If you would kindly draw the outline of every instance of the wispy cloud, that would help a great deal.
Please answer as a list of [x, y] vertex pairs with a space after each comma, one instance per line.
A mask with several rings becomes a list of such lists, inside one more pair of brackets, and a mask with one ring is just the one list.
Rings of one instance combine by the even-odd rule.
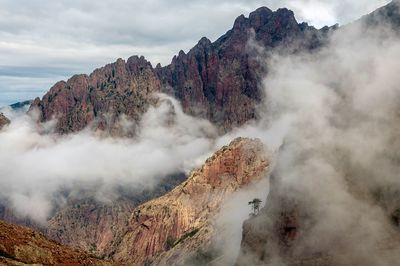
[[[28, 216], [39, 222], [44, 222], [57, 202], [62, 202], [65, 195], [59, 191], [76, 191], [86, 187], [92, 190], [96, 188], [96, 198], [111, 200], [118, 196], [117, 189], [122, 187], [136, 189], [151, 188], [167, 175], [188, 171], [199, 165], [214, 148], [213, 138], [215, 130], [208, 121], [193, 118], [184, 114], [178, 102], [171, 98], [160, 95], [160, 105], [156, 107], [151, 107], [144, 116], [140, 124], [140, 133], [135, 139], [129, 138], [121, 138], [101, 137], [90, 131], [85, 131], [78, 134], [63, 136], [41, 133], [44, 131], [48, 132], [54, 123], [38, 126], [30, 116], [7, 109], [2, 110], [12, 120], [11, 124], [0, 132], [0, 202], [10, 202], [9, 206], [18, 214], [24, 217]], [[137, 126], [132, 122], [122, 119], [120, 124], [127, 129]]]

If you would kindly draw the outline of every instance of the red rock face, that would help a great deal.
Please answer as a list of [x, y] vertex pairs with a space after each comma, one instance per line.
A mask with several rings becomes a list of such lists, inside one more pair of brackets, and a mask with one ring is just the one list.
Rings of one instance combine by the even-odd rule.
[[58, 118], [57, 132], [66, 133], [78, 131], [91, 124], [96, 129], [104, 129], [118, 134], [118, 118], [123, 114], [134, 121], [138, 121], [149, 105], [155, 103], [151, 93], [162, 91], [169, 93], [181, 101], [185, 112], [197, 116], [208, 119], [217, 125], [222, 133], [249, 120], [256, 118], [256, 106], [262, 98], [262, 90], [258, 87], [266, 71], [262, 66], [265, 62], [259, 62], [253, 51], [246, 48], [250, 35], [268, 50], [278, 46], [293, 46], [291, 50], [310, 49], [320, 45], [323, 33], [305, 24], [298, 24], [290, 10], [283, 9], [273, 12], [267, 8], [260, 8], [250, 14], [249, 18], [241, 16], [236, 19], [233, 28], [213, 43], [205, 37], [186, 54], [182, 51], [173, 58], [170, 65], [163, 67], [159, 65], [154, 69], [143, 57], [130, 57], [126, 63], [120, 59], [116, 62], [96, 70], [91, 75], [76, 75], [66, 82], [62, 81], [55, 84], [44, 97], [33, 102], [31, 109], [37, 108], [41, 114], [40, 121], [47, 121]]
[[122, 228], [126, 227], [127, 222], [134, 207], [133, 202], [126, 200], [120, 200], [110, 204], [102, 204], [92, 200], [83, 200], [61, 209], [55, 216], [51, 218], [47, 225], [46, 235], [51, 239], [63, 244], [76, 247], [99, 256], [103, 255], [104, 251], [109, 245], [112, 240], [117, 237], [117, 231]]
[[160, 83], [153, 70], [150, 63], [146, 61], [143, 57], [130, 57], [126, 63], [121, 59], [100, 69], [95, 70], [90, 76], [84, 75], [75, 75], [66, 82], [62, 81], [56, 83], [42, 99], [35, 99], [29, 110], [38, 109], [40, 113], [40, 121], [48, 121], [53, 119], [57, 119], [57, 125], [56, 130], [61, 133], [66, 133], [75, 132], [81, 130], [91, 124], [94, 129], [106, 130], [112, 133], [119, 133], [118, 119], [124, 114], [134, 121], [138, 121], [140, 117], [147, 109], [149, 105], [155, 102], [152, 93], [160, 91]]
[[[155, 264], [159, 265], [175, 263], [190, 252], [194, 251], [210, 241], [212, 228], [210, 224], [211, 219], [218, 211], [225, 198], [235, 191], [261, 178], [266, 172], [268, 165], [268, 161], [262, 145], [260, 141], [245, 139], [237, 139], [228, 146], [223, 148], [207, 160], [203, 167], [199, 170], [192, 172], [188, 180], [164, 196], [141, 205], [134, 210], [127, 229], [123, 236], [111, 249], [110, 256], [116, 261], [126, 262], [133, 265], [138, 265], [156, 260]], [[176, 248], [184, 252], [174, 252]], [[168, 250], [168, 254], [163, 253]]]
[[84, 252], [78, 250], [63, 246], [47, 239], [41, 234], [25, 227], [9, 224], [0, 220], [0, 264], [3, 265], [57, 265], [119, 265], [97, 259]]
[[[102, 204], [92, 200], [79, 200], [69, 203], [50, 219], [46, 228], [42, 228], [49, 238], [66, 245], [77, 247], [100, 257], [105, 256], [116, 261], [126, 262], [129, 266], [153, 260], [160, 264], [170, 264], [176, 260], [183, 260], [183, 254], [196, 251], [200, 247], [208, 244], [213, 235], [213, 228], [210, 223], [211, 219], [218, 211], [224, 199], [233, 192], [261, 178], [264, 174], [269, 164], [262, 143], [256, 140], [238, 139], [224, 147], [207, 160], [202, 168], [193, 172], [189, 178], [166, 195], [147, 202], [136, 208], [138, 202], [144, 202], [158, 195], [162, 195], [176, 185], [183, 178], [179, 177], [167, 177], [164, 186], [155, 191], [142, 192], [137, 195], [130, 195], [130, 199], [121, 200], [108, 204]], [[10, 218], [5, 209], [3, 217]], [[0, 207], [0, 216], [3, 211]]]
[[[48, 221], [47, 226], [43, 230], [49, 238], [68, 246], [73, 246], [101, 257], [108, 252], [111, 245], [115, 240], [121, 237], [120, 233], [125, 231], [130, 217], [135, 207], [144, 202], [163, 195], [179, 184], [186, 180], [185, 174], [178, 174], [164, 177], [155, 188], [143, 190], [143, 189], [124, 191], [121, 188], [119, 198], [111, 202], [103, 203], [91, 197], [92, 192], [86, 192], [87, 196], [83, 195], [79, 198], [70, 198], [67, 204], [60, 209], [56, 211], [55, 215]], [[0, 207], [0, 218], [2, 213]], [[85, 194], [84, 191], [79, 194]]]
[[174, 57], [170, 65], [156, 70], [165, 87], [172, 87], [175, 97], [181, 100], [184, 110], [188, 113], [208, 119], [220, 127], [223, 133], [235, 126], [239, 126], [252, 119], [256, 118], [256, 106], [262, 98], [262, 91], [259, 85], [266, 72], [262, 66], [265, 62], [259, 62], [255, 54], [246, 47], [253, 31], [254, 39], [267, 49], [287, 45], [297, 39], [296, 49], [304, 48], [309, 49], [318, 45], [321, 33], [305, 24], [297, 24], [293, 13], [287, 9], [283, 9], [273, 12], [267, 8], [260, 8], [250, 14], [249, 18], [241, 16], [236, 19], [233, 28], [213, 43], [206, 38], [202, 38], [197, 45], [186, 54], [181, 51], [178, 56]]

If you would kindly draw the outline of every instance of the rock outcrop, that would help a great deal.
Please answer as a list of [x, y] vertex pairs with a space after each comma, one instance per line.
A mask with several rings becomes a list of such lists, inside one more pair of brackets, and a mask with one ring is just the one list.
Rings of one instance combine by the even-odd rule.
[[284, 47], [292, 46], [291, 49], [311, 49], [320, 45], [321, 37], [321, 32], [305, 24], [298, 24], [292, 11], [285, 9], [280, 9], [274, 12], [266, 7], [262, 7], [251, 13], [248, 18], [240, 16], [235, 20], [233, 28], [213, 43], [204, 37], [186, 54], [182, 51], [174, 57], [170, 65], [156, 70], [165, 87], [171, 87], [175, 97], [179, 99], [182, 103], [184, 110], [190, 114], [208, 119], [219, 126], [222, 131], [227, 131], [233, 127], [242, 125], [248, 120], [256, 118], [256, 106], [262, 98], [262, 91], [259, 86], [266, 72], [263, 66], [264, 62], [257, 61], [257, 55], [248, 42], [255, 43], [269, 50], [279, 46]]
[[0, 113], [0, 130], [5, 126], [9, 124], [10, 124], [10, 120], [6, 117], [5, 117], [3, 113]]
[[79, 248], [99, 257], [104, 254], [104, 248], [108, 246], [115, 237], [119, 230], [126, 227], [130, 216], [135, 206], [132, 201], [126, 200], [120, 200], [110, 203], [99, 203], [98, 201], [86, 199], [86, 200], [77, 201], [75, 204], [70, 204], [59, 211], [55, 216], [50, 219], [47, 225], [46, 234], [49, 238], [65, 245], [71, 246]]
[[213, 235], [213, 228], [211, 222], [226, 197], [241, 188], [265, 176], [269, 162], [262, 143], [258, 140], [242, 139], [235, 139], [229, 146], [224, 147], [207, 160], [201, 169], [192, 172], [186, 181], [164, 196], [145, 203], [134, 209], [127, 228], [120, 239], [115, 239], [108, 256], [116, 261], [126, 262], [131, 265], [140, 265], [144, 263], [154, 263], [154, 265], [167, 265], [183, 263], [186, 256], [209, 243]]
[[78, 131], [88, 126], [118, 133], [118, 120], [123, 115], [134, 121], [138, 121], [147, 108], [156, 101], [152, 96], [153, 92], [164, 91], [180, 100], [186, 113], [208, 119], [219, 127], [221, 132], [225, 132], [250, 120], [256, 118], [256, 106], [263, 97], [259, 84], [266, 73], [264, 63], [257, 60], [258, 53], [248, 44], [255, 43], [269, 50], [277, 47], [290, 48], [289, 50], [313, 49], [321, 45], [327, 30], [317, 30], [304, 23], [298, 24], [292, 11], [285, 9], [280, 9], [274, 12], [264, 6], [256, 10], [247, 18], [242, 15], [235, 20], [233, 28], [213, 43], [204, 37], [186, 54], [182, 51], [173, 58], [170, 65], [163, 67], [159, 65], [155, 68], [142, 57], [132, 56], [126, 63], [121, 59], [95, 71], [89, 75], [77, 75], [66, 81], [57, 82], [42, 99], [36, 98], [31, 107], [40, 111], [40, 121], [58, 120], [57, 131], [61, 133], [68, 133]]
[[81, 265], [119, 265], [97, 259], [84, 252], [68, 247], [63, 246], [53, 241], [47, 240], [43, 234], [21, 226], [9, 224], [0, 220], [0, 264], [3, 265]]
[[40, 115], [40, 121], [48, 121], [53, 119], [57, 119], [57, 123], [56, 130], [60, 133], [67, 133], [79, 131], [90, 125], [95, 129], [100, 129], [116, 134], [121, 132], [120, 118], [124, 115], [137, 122], [150, 105], [156, 102], [152, 94], [161, 90], [161, 85], [159, 80], [153, 70], [151, 64], [142, 57], [132, 56], [126, 62], [120, 58], [114, 63], [98, 69], [88, 76], [86, 75], [75, 75], [66, 82], [62, 81], [56, 83], [42, 99], [36, 98], [30, 107], [30, 111], [34, 110], [38, 110]]
[[143, 189], [124, 191], [120, 189], [119, 193], [121, 197], [111, 202], [100, 202], [91, 196], [86, 196], [93, 194], [87, 192], [79, 198], [74, 198], [70, 199], [66, 206], [57, 211], [53, 217], [48, 222], [46, 228], [43, 230], [49, 238], [66, 245], [79, 248], [100, 257], [104, 256], [114, 240], [120, 237], [119, 234], [127, 228], [129, 219], [135, 207], [144, 202], [161, 196], [172, 190], [176, 186], [182, 183], [187, 177], [183, 174], [177, 174], [165, 177], [155, 188], [144, 190]]

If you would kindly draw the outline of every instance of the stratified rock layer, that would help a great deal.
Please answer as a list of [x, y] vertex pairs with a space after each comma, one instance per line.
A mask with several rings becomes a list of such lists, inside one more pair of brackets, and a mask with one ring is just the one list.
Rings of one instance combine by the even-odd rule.
[[[108, 252], [108, 249], [115, 239], [121, 237], [119, 234], [124, 231], [128, 224], [129, 219], [135, 207], [144, 202], [161, 196], [172, 190], [176, 186], [182, 183], [187, 177], [183, 174], [178, 174], [164, 177], [155, 188], [144, 190], [143, 189], [126, 191], [120, 190], [121, 197], [111, 202], [103, 203], [91, 197], [84, 195], [77, 199], [70, 199], [66, 206], [57, 211], [53, 217], [49, 220], [45, 229], [47, 236], [52, 239], [65, 245], [76, 247], [101, 257]], [[0, 209], [0, 219], [1, 217], [1, 207]], [[93, 194], [87, 192], [86, 194]]]
[[61, 209], [55, 216], [51, 218], [47, 225], [46, 233], [49, 238], [66, 245], [76, 247], [99, 256], [103, 255], [105, 249], [111, 242], [121, 228], [125, 228], [135, 205], [130, 200], [119, 200], [115, 202], [107, 204], [103, 204], [93, 200], [82, 200]]
[[249, 184], [258, 180], [265, 175], [269, 163], [262, 143], [258, 140], [242, 139], [237, 139], [228, 146], [224, 147], [209, 158], [201, 169], [194, 171], [186, 181], [164, 196], [146, 203], [135, 209], [130, 219], [128, 228], [121, 239], [115, 241], [109, 255], [112, 259], [134, 265], [152, 262], [156, 265], [169, 265], [183, 262], [186, 256], [210, 242], [213, 232], [211, 221], [228, 195]]

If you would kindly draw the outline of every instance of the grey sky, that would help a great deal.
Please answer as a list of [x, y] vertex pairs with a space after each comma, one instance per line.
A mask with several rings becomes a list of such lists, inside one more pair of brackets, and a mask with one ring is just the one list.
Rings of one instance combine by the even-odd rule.
[[213, 0], [148, 0], [144, 1], [132, 0], [0, 0], [0, 106], [14, 102], [42, 95], [52, 84], [61, 79], [66, 79], [74, 73], [88, 73], [95, 68], [114, 61], [119, 57], [125, 58], [135, 54], [143, 55], [154, 64], [160, 62], [164, 65], [169, 63], [173, 55], [181, 49], [188, 51], [203, 35], [214, 40], [229, 29], [238, 15], [248, 13], [261, 6], [267, 6], [274, 10], [280, 7], [291, 8], [296, 14], [297, 21], [306, 21], [317, 27], [337, 23], [344, 24], [372, 11], [390, 0], [345, 0], [339, 1], [317, 0], [286, 0], [282, 1], [272, 0]]

